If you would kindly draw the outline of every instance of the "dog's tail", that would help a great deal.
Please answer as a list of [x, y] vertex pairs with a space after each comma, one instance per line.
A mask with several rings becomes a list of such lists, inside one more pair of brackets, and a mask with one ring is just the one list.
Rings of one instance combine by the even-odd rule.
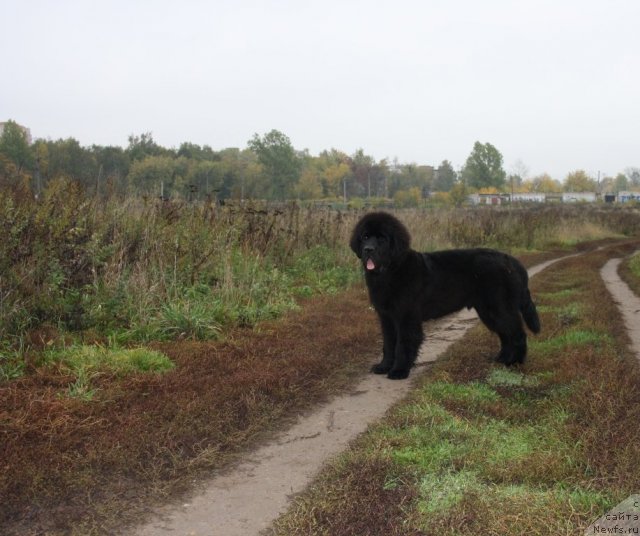
[[532, 300], [531, 295], [528, 288], [525, 288], [520, 308], [521, 313], [524, 320], [529, 329], [534, 333], [539, 333], [541, 328], [540, 321], [535, 304]]

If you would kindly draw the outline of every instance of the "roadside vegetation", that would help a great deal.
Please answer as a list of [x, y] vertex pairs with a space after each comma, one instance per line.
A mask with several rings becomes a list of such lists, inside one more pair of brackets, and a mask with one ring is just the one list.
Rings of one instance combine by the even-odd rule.
[[640, 250], [635, 251], [623, 260], [619, 268], [619, 273], [621, 277], [634, 292], [636, 295], [640, 296]]
[[[378, 357], [376, 322], [360, 282], [360, 267], [347, 245], [350, 232], [361, 212], [296, 204], [230, 203], [171, 201], [149, 198], [88, 198], [73, 180], [51, 180], [38, 200], [20, 186], [0, 190], [0, 348], [0, 459], [5, 460], [0, 477], [0, 524], [3, 534], [104, 534], [137, 517], [148, 504], [189, 489], [197, 478], [218, 469], [300, 410], [345, 387]], [[417, 249], [481, 245], [501, 248], [527, 259], [539, 258], [592, 241], [637, 235], [640, 225], [638, 213], [618, 207], [550, 206], [530, 208], [429, 208], [397, 212], [414, 234]], [[403, 479], [392, 491], [405, 497]]]
[[491, 362], [497, 343], [484, 327], [476, 327], [462, 341], [455, 344], [422, 378], [409, 400], [395, 407], [383, 422], [372, 427], [348, 452], [336, 459], [278, 522], [274, 534], [378, 535], [445, 534], [582, 534], [588, 525], [640, 487], [640, 431], [635, 424], [640, 416], [640, 372], [636, 357], [628, 355], [627, 340], [618, 311], [600, 279], [599, 270], [608, 257], [626, 255], [639, 246], [637, 242], [585, 254], [556, 264], [532, 279], [532, 290], [538, 304], [543, 327], [542, 333], [531, 341], [528, 362], [522, 367], [507, 369]]

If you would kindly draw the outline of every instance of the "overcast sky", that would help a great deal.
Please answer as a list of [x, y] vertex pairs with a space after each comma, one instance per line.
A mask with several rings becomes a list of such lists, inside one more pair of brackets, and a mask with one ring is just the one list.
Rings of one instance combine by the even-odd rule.
[[214, 148], [245, 147], [252, 134], [277, 129], [289, 136], [296, 149], [308, 149], [312, 155], [333, 147], [351, 154], [360, 148], [375, 157], [434, 165], [447, 158], [456, 169], [463, 165], [476, 140], [493, 144], [502, 152], [507, 173], [525, 165], [530, 177], [546, 171], [559, 180], [575, 169], [612, 175], [631, 166], [640, 166], [640, 0], [424, 0], [420, 1], [282, 0], [178, 1], [0, 0], [0, 121], [11, 119], [30, 128], [34, 138], [75, 138], [83, 145], [127, 145], [128, 135], [150, 132], [159, 145], [178, 147], [184, 140]]

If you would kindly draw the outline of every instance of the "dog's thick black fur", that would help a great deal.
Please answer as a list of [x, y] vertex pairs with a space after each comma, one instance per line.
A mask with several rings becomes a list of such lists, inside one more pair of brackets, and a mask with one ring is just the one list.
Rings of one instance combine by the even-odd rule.
[[383, 335], [383, 359], [371, 369], [376, 374], [387, 374], [390, 379], [402, 379], [408, 376], [423, 340], [422, 321], [438, 318], [466, 307], [475, 309], [483, 323], [500, 337], [501, 349], [496, 360], [507, 365], [524, 362], [527, 349], [527, 339], [521, 317], [533, 333], [540, 332], [540, 321], [528, 288], [528, 274], [520, 262], [510, 255], [491, 249], [461, 249], [424, 253], [415, 252], [410, 246], [410, 234], [402, 223], [392, 215], [384, 212], [374, 212], [365, 215], [354, 228], [350, 243], [352, 249], [362, 261], [370, 299], [380, 319]]

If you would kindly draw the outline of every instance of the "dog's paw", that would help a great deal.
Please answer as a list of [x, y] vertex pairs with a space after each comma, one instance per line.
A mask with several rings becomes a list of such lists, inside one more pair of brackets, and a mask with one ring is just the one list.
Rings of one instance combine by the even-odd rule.
[[393, 369], [395, 370], [390, 370], [387, 375], [388, 378], [393, 380], [406, 379], [409, 375], [409, 370], [407, 369]]
[[387, 374], [389, 371], [391, 367], [383, 363], [379, 363], [371, 367], [371, 372], [375, 374]]
[[512, 354], [506, 354], [501, 352], [496, 356], [494, 360], [498, 363], [502, 364], [508, 367], [516, 363], [517, 362], [515, 356]]

